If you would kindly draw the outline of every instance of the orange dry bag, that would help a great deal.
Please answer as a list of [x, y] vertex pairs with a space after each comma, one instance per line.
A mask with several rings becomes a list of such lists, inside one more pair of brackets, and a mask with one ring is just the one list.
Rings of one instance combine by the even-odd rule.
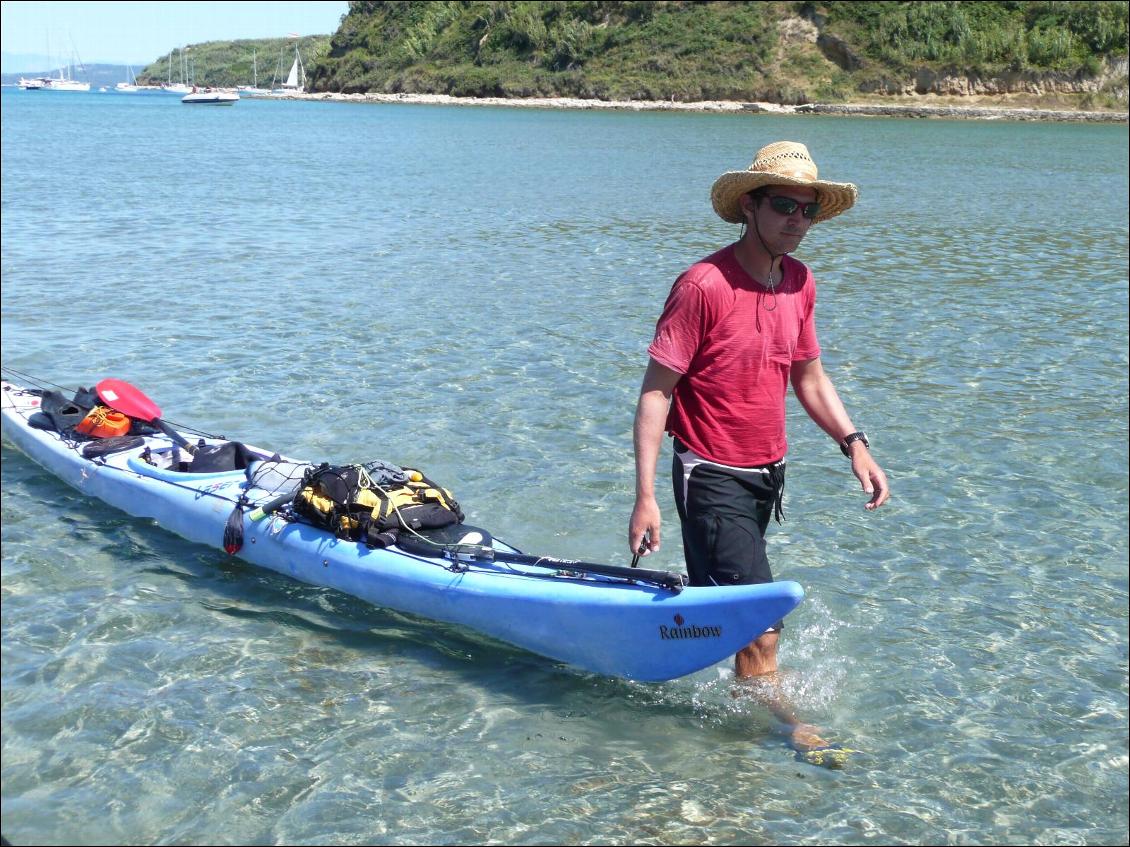
[[127, 416], [103, 406], [96, 406], [76, 427], [77, 432], [99, 438], [109, 438], [125, 435], [130, 431], [131, 422]]

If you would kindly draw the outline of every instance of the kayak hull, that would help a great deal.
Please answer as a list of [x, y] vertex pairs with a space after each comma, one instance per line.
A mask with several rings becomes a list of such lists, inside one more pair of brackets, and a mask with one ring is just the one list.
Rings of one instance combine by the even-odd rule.
[[[661, 681], [684, 676], [722, 661], [746, 645], [798, 605], [804, 593], [797, 583], [785, 581], [755, 586], [671, 589], [632, 581], [570, 571], [567, 564], [554, 559], [541, 566], [503, 563], [495, 560], [454, 561], [411, 554], [396, 547], [377, 549], [336, 537], [316, 527], [274, 516], [254, 522], [244, 515], [241, 559], [309, 584], [331, 588], [379, 606], [463, 626], [549, 658], [599, 674], [641, 681]], [[168, 450], [173, 442], [166, 435], [146, 436], [142, 445], [92, 461], [54, 431], [31, 428], [26, 421], [38, 408], [39, 398], [8, 383], [1, 384], [3, 434], [11, 444], [76, 489], [136, 517], [148, 519], [190, 541], [221, 549], [225, 525], [241, 494], [254, 506], [274, 499], [278, 492], [250, 488], [245, 471], [192, 474], [154, 468], [140, 459], [143, 449]], [[495, 539], [497, 549], [517, 552]]]

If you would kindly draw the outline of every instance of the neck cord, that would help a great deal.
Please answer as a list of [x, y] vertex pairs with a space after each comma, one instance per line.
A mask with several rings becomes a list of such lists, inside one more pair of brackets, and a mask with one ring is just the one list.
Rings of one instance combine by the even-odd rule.
[[[769, 304], [765, 306], [766, 311], [771, 312], [777, 308], [775, 290], [777, 283], [773, 279], [773, 267], [776, 261], [787, 253], [773, 254], [768, 247], [760, 233], [755, 214], [753, 218], [753, 225], [754, 231], [765, 252], [770, 255], [770, 265], [768, 273], [767, 281], [764, 286], [768, 288], [771, 299]], [[783, 278], [783, 266], [782, 268], [782, 280]]]

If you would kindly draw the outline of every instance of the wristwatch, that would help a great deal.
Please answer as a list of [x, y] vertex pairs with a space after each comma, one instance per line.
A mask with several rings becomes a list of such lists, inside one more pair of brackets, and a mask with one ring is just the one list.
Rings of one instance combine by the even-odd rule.
[[856, 441], [862, 441], [865, 447], [869, 447], [869, 442], [866, 434], [862, 431], [857, 431], [847, 435], [840, 443], [841, 450], [845, 456], [850, 456], [849, 446]]

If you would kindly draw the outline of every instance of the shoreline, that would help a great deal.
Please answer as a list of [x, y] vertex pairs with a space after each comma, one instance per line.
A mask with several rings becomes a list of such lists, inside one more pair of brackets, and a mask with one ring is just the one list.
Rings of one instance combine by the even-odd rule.
[[1127, 123], [1130, 115], [1124, 112], [1094, 112], [1081, 110], [938, 104], [833, 104], [811, 103], [793, 106], [762, 102], [722, 101], [679, 102], [673, 101], [612, 101], [572, 98], [541, 98], [461, 97], [437, 94], [384, 94], [297, 93], [284, 95], [273, 95], [272, 99], [365, 103], [474, 106], [551, 109], [773, 114], [778, 115], [824, 115], [997, 120], [1111, 123]]

